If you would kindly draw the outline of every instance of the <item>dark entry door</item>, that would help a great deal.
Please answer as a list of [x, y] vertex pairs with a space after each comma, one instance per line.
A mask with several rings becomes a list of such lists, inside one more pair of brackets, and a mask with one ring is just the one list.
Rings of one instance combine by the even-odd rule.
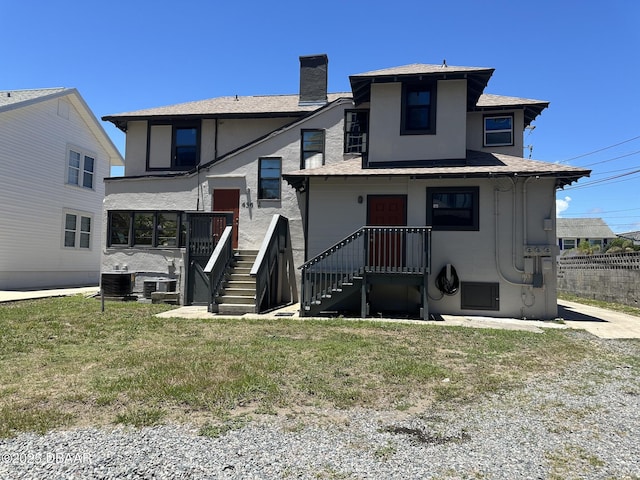
[[[377, 231], [373, 231], [369, 239], [369, 265], [375, 269], [381, 269], [387, 267], [401, 267], [403, 263], [403, 238], [401, 232], [394, 232], [390, 229], [381, 229]], [[403, 195], [370, 195], [368, 199], [367, 225], [385, 227], [406, 226], [407, 212], [407, 197]]]
[[[213, 200], [212, 210], [215, 212], [231, 212], [233, 215], [233, 234], [232, 245], [234, 249], [238, 248], [239, 209], [240, 203], [240, 191], [237, 189], [213, 189]], [[223, 225], [221, 229], [225, 229]]]

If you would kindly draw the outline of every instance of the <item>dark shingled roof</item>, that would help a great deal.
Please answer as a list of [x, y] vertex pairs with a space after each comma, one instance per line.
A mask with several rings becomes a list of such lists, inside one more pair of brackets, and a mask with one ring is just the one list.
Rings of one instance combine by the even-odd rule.
[[428, 161], [421, 162], [423, 166], [389, 166], [390, 162], [381, 168], [371, 167], [363, 169], [361, 156], [351, 159], [326, 165], [321, 167], [288, 172], [282, 176], [293, 186], [298, 188], [307, 177], [337, 177], [356, 176], [360, 177], [375, 176], [409, 176], [419, 178], [459, 178], [511, 176], [529, 176], [552, 177], [557, 178], [557, 186], [562, 187], [575, 181], [584, 176], [589, 176], [592, 171], [570, 166], [527, 159], [508, 155], [475, 151], [469, 150], [465, 159], [458, 160]]

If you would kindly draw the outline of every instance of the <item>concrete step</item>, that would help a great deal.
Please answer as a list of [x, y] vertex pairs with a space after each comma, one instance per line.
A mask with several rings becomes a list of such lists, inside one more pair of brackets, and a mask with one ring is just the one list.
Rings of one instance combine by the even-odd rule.
[[256, 291], [254, 287], [253, 289], [250, 288], [224, 287], [223, 295], [248, 297], [251, 298], [255, 298]]
[[232, 288], [251, 289], [255, 290], [255, 280], [251, 279], [228, 279], [225, 284], [223, 288]]
[[218, 315], [243, 315], [249, 313], [254, 313], [256, 307], [252, 304], [218, 304]]
[[225, 294], [225, 295], [220, 296], [216, 299], [216, 303], [220, 305], [225, 304], [231, 304], [235, 305], [240, 304], [250, 304], [255, 305], [255, 300], [253, 296], [241, 296], [229, 295]]
[[232, 281], [233, 282], [237, 281], [244, 282], [250, 282], [254, 284], [255, 286], [255, 280], [252, 276], [245, 274], [232, 272], [228, 275], [228, 281]]

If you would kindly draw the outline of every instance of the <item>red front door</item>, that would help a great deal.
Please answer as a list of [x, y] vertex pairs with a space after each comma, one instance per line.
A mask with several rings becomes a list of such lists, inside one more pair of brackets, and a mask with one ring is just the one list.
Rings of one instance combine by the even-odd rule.
[[[367, 225], [384, 227], [401, 226], [406, 226], [407, 212], [407, 197], [403, 195], [370, 195], [368, 199]], [[375, 269], [386, 267], [401, 267], [403, 258], [402, 234], [386, 231], [374, 232], [369, 237], [369, 264]]]
[[234, 249], [238, 248], [239, 209], [240, 201], [240, 191], [237, 189], [213, 189], [213, 201], [212, 210], [215, 212], [233, 212], [233, 234], [232, 245]]

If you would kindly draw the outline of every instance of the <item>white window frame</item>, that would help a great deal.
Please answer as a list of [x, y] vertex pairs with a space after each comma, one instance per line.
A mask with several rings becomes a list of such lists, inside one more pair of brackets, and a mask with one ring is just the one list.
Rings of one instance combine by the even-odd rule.
[[[72, 250], [91, 251], [92, 249], [94, 221], [92, 213], [69, 209], [64, 209], [62, 217], [62, 248]], [[73, 229], [67, 227], [67, 217], [70, 215], [75, 216], [75, 224]], [[66, 242], [67, 233], [71, 233], [72, 231], [74, 235], [73, 245], [67, 245]], [[85, 236], [88, 237], [88, 246], [82, 246], [82, 241]], [[84, 219], [88, 220], [88, 231], [85, 227], [83, 220]]]
[[[509, 146], [514, 146], [514, 117], [511, 113], [507, 115], [485, 115], [483, 118], [483, 147]], [[510, 128], [490, 130], [487, 130], [487, 120], [495, 120], [498, 119], [510, 119]], [[501, 134], [504, 133], [510, 133], [510, 142], [489, 142], [487, 138], [487, 134]]]
[[[563, 250], [569, 250], [577, 248], [577, 242], [575, 238], [563, 238]], [[572, 242], [573, 246], [570, 247], [568, 245], [567, 247], [567, 243], [571, 244]]]
[[[94, 153], [75, 146], [70, 146], [67, 148], [66, 159], [66, 174], [65, 181], [67, 185], [73, 186], [90, 190], [95, 190], [95, 182], [96, 174], [97, 158]], [[79, 155], [78, 165], [71, 165], [72, 155], [73, 154]], [[91, 179], [90, 186], [85, 185], [85, 176], [89, 174]], [[88, 164], [87, 159], [91, 159], [93, 161], [92, 170], [88, 170]], [[71, 172], [75, 172], [75, 180], [70, 176]]]

